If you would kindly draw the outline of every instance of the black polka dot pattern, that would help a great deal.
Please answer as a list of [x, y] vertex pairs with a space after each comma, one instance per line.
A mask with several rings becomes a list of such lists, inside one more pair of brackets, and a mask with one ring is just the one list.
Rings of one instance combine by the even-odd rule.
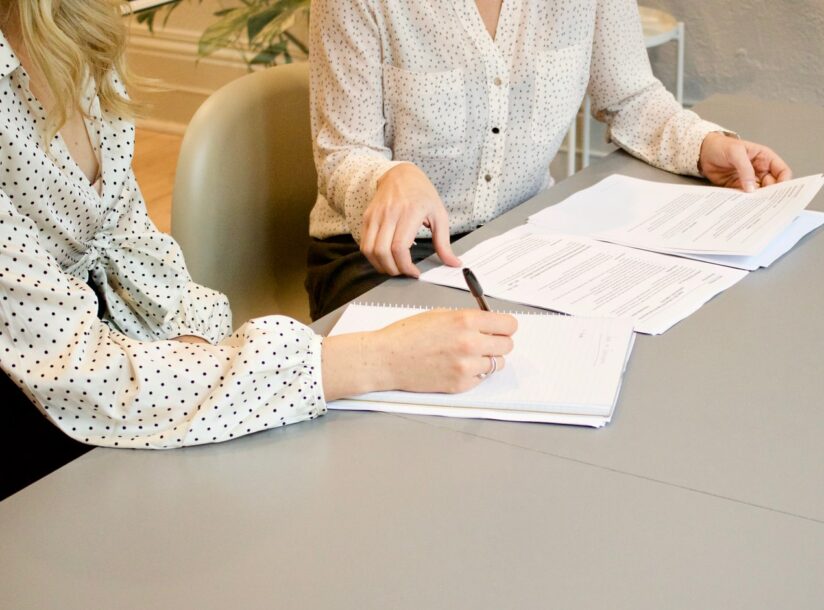
[[[274, 316], [249, 321], [231, 336], [231, 316], [226, 296], [192, 283], [178, 246], [170, 236], [158, 232], [149, 219], [130, 166], [135, 132], [131, 123], [102, 111], [90, 85], [88, 130], [101, 165], [102, 189], [99, 194], [74, 162], [59, 135], [45, 146], [39, 129], [45, 119], [43, 109], [28, 89], [28, 76], [0, 32], [0, 245], [2, 249], [0, 268], [0, 367], [48, 418], [73, 438], [88, 444], [119, 447], [163, 448], [223, 441], [249, 433], [316, 417], [325, 412], [320, 370], [320, 338], [308, 328], [286, 317]], [[211, 342], [209, 346], [168, 340], [181, 335], [197, 335]], [[103, 319], [98, 319], [98, 297], [87, 281], [95, 285], [103, 300]]]
[[[634, 155], [668, 171], [698, 175], [697, 162], [704, 135], [722, 129], [682, 109], [651, 72], [635, 0], [507, 0], [503, 3], [495, 40], [487, 33], [474, 0], [435, 2], [392, 0], [313, 0], [311, 29], [312, 118], [320, 196], [311, 214], [310, 233], [318, 238], [350, 233], [359, 241], [363, 214], [375, 191], [378, 178], [398, 162], [411, 161], [424, 171], [436, 187], [449, 213], [451, 233], [473, 230], [553, 184], [547, 166], [557, 152], [587, 90], [591, 95], [594, 116], [608, 124], [611, 139]], [[418, 237], [428, 237], [430, 232], [422, 228]]]

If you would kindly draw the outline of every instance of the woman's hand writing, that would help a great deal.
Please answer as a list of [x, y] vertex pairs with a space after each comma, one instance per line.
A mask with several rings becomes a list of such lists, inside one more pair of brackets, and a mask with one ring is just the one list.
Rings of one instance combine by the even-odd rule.
[[409, 317], [372, 333], [356, 333], [329, 337], [324, 340], [322, 372], [325, 397], [329, 400], [380, 390], [402, 390], [418, 392], [464, 392], [482, 382], [480, 375], [491, 371], [491, 358], [495, 358], [498, 372], [506, 365], [503, 356], [512, 352], [517, 322], [511, 315], [469, 309], [456, 311], [435, 310]]

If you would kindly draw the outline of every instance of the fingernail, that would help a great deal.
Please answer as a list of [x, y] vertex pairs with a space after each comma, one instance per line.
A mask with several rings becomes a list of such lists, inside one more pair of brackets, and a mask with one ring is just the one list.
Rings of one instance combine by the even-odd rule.
[[744, 182], [743, 187], [745, 192], [750, 193], [754, 192], [756, 186], [754, 181], [749, 180]]

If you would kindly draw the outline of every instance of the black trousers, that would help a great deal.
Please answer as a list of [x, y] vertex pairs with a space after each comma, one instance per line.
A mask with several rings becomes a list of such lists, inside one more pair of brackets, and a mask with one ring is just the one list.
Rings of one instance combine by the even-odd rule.
[[2, 410], [0, 421], [0, 494], [0, 500], [16, 492], [90, 450], [92, 446], [86, 445], [74, 440], [65, 434], [42, 415], [19, 388], [10, 380], [6, 374], [0, 371], [0, 402]]
[[[305, 286], [309, 296], [311, 319], [316, 320], [361, 295], [391, 277], [377, 272], [365, 256], [360, 252], [358, 244], [351, 235], [341, 235], [321, 240], [313, 238], [310, 243], [307, 260], [307, 275]], [[415, 244], [410, 248], [412, 260], [417, 263], [435, 253], [431, 239], [417, 239]], [[461, 238], [466, 234], [452, 235], [452, 241]]]

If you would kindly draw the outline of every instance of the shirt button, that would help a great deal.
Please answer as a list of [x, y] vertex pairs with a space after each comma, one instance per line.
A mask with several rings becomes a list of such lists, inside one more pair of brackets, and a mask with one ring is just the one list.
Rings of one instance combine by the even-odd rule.
[[498, 134], [500, 133], [500, 129], [497, 127], [493, 127], [492, 129], [492, 133], [494, 134]]
[[492, 181], [492, 177], [490, 174], [486, 174], [484, 177], [484, 179], [486, 182], [490, 182]]
[[502, 79], [499, 77], [495, 77], [495, 78], [493, 82], [495, 86], [501, 86], [502, 84]]

